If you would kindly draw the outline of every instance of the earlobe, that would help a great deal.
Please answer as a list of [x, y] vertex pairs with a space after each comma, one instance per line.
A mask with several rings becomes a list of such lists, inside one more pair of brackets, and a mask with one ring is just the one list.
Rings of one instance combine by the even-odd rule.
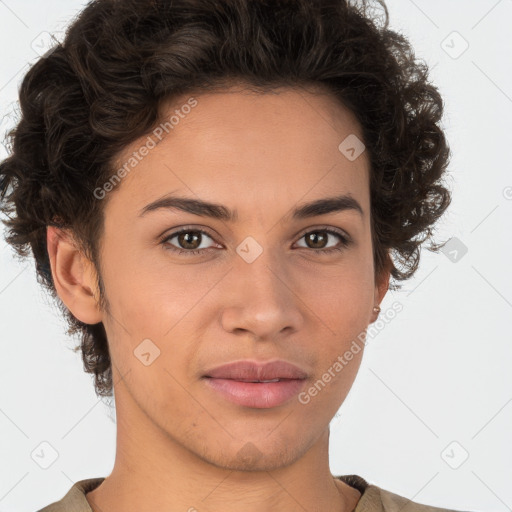
[[[375, 288], [374, 301], [374, 306], [379, 306], [387, 292], [389, 288], [389, 284], [391, 273], [391, 262], [388, 255], [386, 267], [382, 270], [380, 275], [378, 277]], [[376, 312], [375, 309], [372, 315], [371, 323], [375, 322], [379, 316], [380, 310]]]
[[47, 226], [47, 245], [53, 281], [58, 295], [62, 301], [77, 319], [87, 324], [95, 324], [102, 321], [102, 314], [99, 304], [99, 291], [97, 287], [96, 276], [92, 263], [80, 250], [69, 231], [52, 226]]

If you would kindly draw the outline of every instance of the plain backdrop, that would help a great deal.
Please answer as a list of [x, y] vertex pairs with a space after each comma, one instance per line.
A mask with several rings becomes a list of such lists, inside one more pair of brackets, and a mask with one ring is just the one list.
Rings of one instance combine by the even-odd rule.
[[[509, 268], [512, 249], [512, 167], [509, 154], [512, 143], [512, 68], [512, 0], [388, 0], [392, 28], [405, 34], [411, 41], [418, 57], [429, 63], [431, 81], [438, 86], [446, 102], [444, 124], [452, 152], [448, 184], [453, 193], [453, 203], [437, 229], [436, 241], [452, 239], [446, 251], [436, 254], [423, 250], [419, 271], [399, 292], [389, 291], [381, 307], [384, 312], [397, 300], [404, 308], [368, 342], [357, 380], [331, 425], [330, 464], [333, 475], [356, 473], [377, 485], [418, 502], [460, 510], [505, 511], [512, 508], [512, 334], [512, 275]], [[109, 475], [115, 456], [115, 424], [111, 409], [94, 394], [92, 377], [83, 371], [80, 354], [71, 350], [79, 340], [66, 337], [64, 321], [36, 282], [33, 260], [18, 262], [2, 237], [0, 244], [0, 327], [1, 344], [0, 405], [0, 511], [31, 512], [61, 498], [76, 480]], [[0, 1], [0, 99], [1, 137], [12, 126], [18, 87], [25, 72], [39, 57], [37, 50], [53, 32], [59, 39], [61, 30], [87, 3], [79, 0]], [[45, 452], [50, 467], [42, 467], [35, 454]], [[1, 159], [8, 153], [0, 146]]]

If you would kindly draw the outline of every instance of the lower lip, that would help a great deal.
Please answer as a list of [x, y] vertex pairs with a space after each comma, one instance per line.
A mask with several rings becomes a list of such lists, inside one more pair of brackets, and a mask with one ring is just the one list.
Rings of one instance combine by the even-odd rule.
[[305, 382], [305, 379], [297, 379], [283, 380], [278, 382], [260, 383], [243, 382], [230, 379], [212, 378], [205, 378], [207, 385], [220, 393], [228, 400], [236, 404], [248, 407], [257, 408], [271, 408], [281, 405], [299, 393]]

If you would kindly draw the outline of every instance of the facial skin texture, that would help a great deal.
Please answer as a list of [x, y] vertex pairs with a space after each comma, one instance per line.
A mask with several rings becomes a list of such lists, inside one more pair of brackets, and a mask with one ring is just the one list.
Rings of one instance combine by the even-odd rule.
[[[369, 166], [366, 153], [350, 162], [337, 148], [350, 133], [363, 138], [355, 117], [331, 97], [307, 90], [281, 89], [278, 94], [258, 94], [233, 88], [222, 92], [194, 95], [198, 103], [105, 199], [105, 234], [101, 241], [101, 269], [111, 315], [101, 311], [96, 303], [95, 276], [90, 262], [56, 228], [48, 228], [48, 245], [54, 279], [60, 297], [77, 318], [87, 323], [105, 323], [113, 366], [118, 435], [116, 461], [111, 475], [86, 497], [95, 512], [148, 510], [185, 511], [193, 507], [199, 511], [352, 511], [361, 494], [331, 477], [328, 458], [329, 423], [346, 398], [360, 366], [363, 349], [306, 405], [295, 398], [277, 408], [259, 409], [235, 405], [207, 387], [202, 377], [207, 369], [239, 359], [268, 360], [285, 359], [308, 372], [308, 390], [378, 316], [372, 311], [388, 290], [388, 272], [375, 281], [370, 225]], [[219, 203], [238, 211], [238, 220], [233, 223], [162, 208], [139, 217], [141, 208], [169, 193]], [[361, 204], [365, 216], [353, 209], [296, 221], [286, 217], [292, 209], [304, 203], [339, 194], [349, 194]], [[203, 249], [203, 255], [181, 255], [165, 249], [165, 245], [187, 250], [178, 237], [161, 241], [183, 226], [208, 232], [194, 246]], [[341, 246], [339, 237], [320, 231], [327, 228], [344, 230], [354, 241], [341, 251], [323, 255], [304, 235], [314, 230], [327, 237], [327, 247]], [[235, 250], [249, 235], [264, 249], [261, 255], [249, 264]], [[133, 353], [144, 339], [151, 339], [161, 354], [147, 367]], [[119, 155], [121, 164], [146, 141], [146, 136]], [[169, 113], [187, 102], [188, 94], [170, 107]], [[254, 457], [243, 458], [252, 442]]]

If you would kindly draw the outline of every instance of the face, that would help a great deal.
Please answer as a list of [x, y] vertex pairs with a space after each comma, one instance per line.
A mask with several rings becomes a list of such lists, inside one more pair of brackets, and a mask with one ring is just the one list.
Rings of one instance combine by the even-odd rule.
[[[107, 332], [113, 366], [117, 410], [132, 416], [133, 428], [154, 429], [202, 459], [224, 468], [243, 469], [248, 463], [248, 447], [265, 457], [251, 459], [251, 469], [270, 469], [289, 464], [307, 451], [323, 434], [351, 388], [363, 354], [361, 338], [370, 322], [376, 320], [372, 308], [380, 303], [388, 284], [374, 276], [370, 222], [369, 165], [366, 152], [351, 160], [337, 147], [350, 135], [364, 138], [354, 116], [328, 95], [282, 88], [278, 93], [258, 94], [235, 89], [194, 96], [196, 102], [165, 137], [144, 156], [105, 199], [105, 229], [101, 245], [101, 271], [111, 314], [101, 317]], [[233, 361], [250, 359], [254, 361], [285, 360], [301, 368], [308, 375], [293, 397], [274, 407], [253, 407], [234, 403], [209, 385], [204, 377], [208, 369]], [[146, 207], [152, 203], [170, 196], [198, 200], [221, 205], [236, 218], [218, 218], [168, 207]], [[324, 211], [309, 211], [310, 215], [293, 215], [307, 203], [346, 195], [360, 206]], [[122, 152], [117, 163], [122, 165], [148, 141], [146, 136]], [[187, 103], [188, 95], [173, 103], [168, 116]], [[343, 356], [352, 349], [351, 361]], [[352, 342], [359, 339], [357, 353]], [[334, 365], [343, 358], [345, 365]]]

